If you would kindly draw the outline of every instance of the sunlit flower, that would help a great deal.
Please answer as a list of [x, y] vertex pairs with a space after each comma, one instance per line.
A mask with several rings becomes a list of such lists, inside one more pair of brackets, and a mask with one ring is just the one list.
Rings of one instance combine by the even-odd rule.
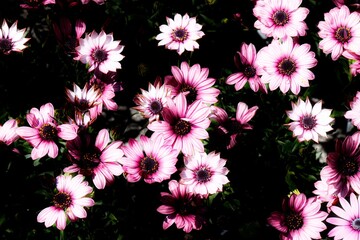
[[165, 76], [165, 84], [170, 88], [172, 96], [176, 96], [180, 93], [185, 93], [188, 104], [192, 103], [196, 100], [201, 100], [207, 104], [212, 104], [218, 101], [217, 97], [220, 93], [220, 90], [214, 87], [213, 87], [217, 79], [207, 77], [209, 73], [209, 68], [201, 68], [200, 64], [195, 64], [190, 67], [188, 63], [184, 61], [181, 63], [180, 68], [176, 66], [171, 67], [172, 76]]
[[157, 208], [157, 211], [162, 214], [166, 215], [165, 219], [163, 223], [163, 229], [165, 230], [175, 223], [176, 227], [179, 229], [183, 229], [184, 232], [188, 233], [194, 230], [200, 230], [204, 222], [203, 216], [204, 209], [202, 199], [199, 195], [196, 195], [189, 191], [187, 185], [180, 184], [175, 180], [170, 180], [168, 184], [169, 189], [170, 193], [165, 192], [161, 192], [161, 197], [160, 199], [163, 204]]
[[29, 46], [23, 45], [30, 40], [30, 38], [26, 38], [26, 29], [18, 29], [17, 26], [18, 21], [16, 21], [12, 24], [10, 28], [9, 27], [5, 19], [4, 19], [1, 27], [0, 34], [0, 52], [7, 55], [11, 53], [12, 51], [17, 52], [21, 52], [26, 48]]
[[70, 155], [70, 159], [74, 164], [65, 168], [63, 172], [74, 173], [76, 172], [85, 176], [91, 176], [94, 184], [97, 189], [103, 189], [108, 185], [113, 183], [115, 179], [115, 176], [119, 176], [123, 173], [123, 169], [120, 163], [120, 161], [124, 154], [121, 148], [122, 142], [121, 140], [111, 141], [108, 129], [101, 129], [98, 133], [94, 142], [90, 135], [86, 132], [81, 134], [73, 140], [67, 142], [66, 146]]
[[226, 175], [228, 174], [229, 170], [225, 166], [226, 160], [220, 157], [220, 153], [211, 152], [208, 154], [204, 152], [202, 153], [197, 152], [193, 155], [185, 156], [184, 159], [185, 168], [181, 171], [179, 183], [182, 184], [188, 185], [189, 191], [202, 196], [206, 198], [209, 194], [213, 194], [218, 192], [222, 192], [223, 186], [229, 182], [229, 180]]
[[265, 0], [261, 1], [258, 1], [253, 9], [253, 14], [257, 19], [254, 24], [254, 27], [260, 30], [264, 34], [268, 37], [272, 37], [276, 39], [282, 39], [287, 36], [292, 37], [302, 36], [306, 35], [306, 31], [308, 28], [304, 20], [309, 13], [309, 9], [304, 7], [300, 7], [302, 0], [290, 0], [292, 1], [284, 0], [273, 1], [271, 0]]
[[351, 52], [360, 53], [360, 13], [356, 12], [350, 12], [349, 8], [345, 4], [339, 8], [335, 7], [328, 12], [324, 14], [324, 21], [319, 21], [318, 26], [319, 30], [318, 34], [321, 39], [319, 43], [319, 48], [322, 49], [325, 54], [331, 54], [331, 58], [335, 61], [342, 55], [344, 50], [353, 51]]
[[16, 132], [17, 127], [18, 129], [18, 123], [16, 119], [10, 119], [6, 121], [2, 126], [0, 124], [0, 144], [1, 142], [7, 145], [9, 145], [15, 142], [19, 137], [19, 136]]
[[186, 155], [191, 155], [196, 151], [204, 152], [203, 139], [207, 139], [209, 135], [206, 129], [209, 127], [210, 123], [208, 116], [210, 113], [210, 108], [204, 104], [201, 100], [197, 100], [190, 105], [188, 105], [184, 94], [180, 94], [173, 99], [168, 98], [167, 105], [163, 110], [163, 120], [152, 122], [147, 126], [149, 130], [153, 131], [153, 134], [158, 135], [162, 135], [166, 141], [174, 148]]
[[313, 80], [315, 77], [314, 73], [308, 69], [310, 69], [317, 65], [317, 61], [314, 52], [310, 51], [310, 44], [299, 44], [294, 42], [292, 38], [288, 38], [281, 42], [277, 40], [273, 40], [269, 45], [260, 49], [257, 55], [258, 63], [262, 71], [260, 72], [261, 76], [261, 82], [269, 84], [269, 89], [272, 91], [280, 87], [281, 93], [287, 93], [289, 90], [296, 95], [298, 95], [302, 87], [309, 87], [309, 80]]
[[350, 103], [350, 110], [346, 111], [344, 115], [344, 117], [350, 120], [353, 125], [359, 129], [360, 129], [360, 91], [357, 91], [356, 96], [354, 97]]
[[109, 71], [116, 72], [117, 69], [121, 69], [120, 61], [125, 57], [121, 53], [125, 47], [122, 45], [120, 45], [120, 40], [114, 42], [113, 33], [107, 34], [102, 30], [99, 34], [95, 31], [90, 32], [92, 33], [86, 35], [85, 38], [79, 38], [79, 45], [76, 49], [79, 56], [74, 57], [75, 60], [78, 60], [85, 64], [89, 65], [89, 72], [94, 70], [98, 68], [102, 72], [106, 74]]
[[321, 211], [321, 202], [315, 197], [307, 198], [304, 193], [296, 194], [292, 193], [290, 197], [283, 200], [282, 207], [282, 211], [277, 211], [273, 212], [267, 220], [270, 225], [277, 229], [280, 233], [280, 239], [285, 240], [293, 240], [295, 239], [300, 240], [300, 239], [304, 240], [321, 239], [320, 233], [327, 228], [323, 221], [325, 220], [328, 215], [328, 213], [324, 211]]
[[56, 179], [56, 192], [53, 198], [53, 206], [48, 207], [44, 209], [38, 214], [37, 219], [38, 223], [44, 223], [47, 228], [54, 225], [56, 222], [56, 227], [60, 230], [64, 230], [67, 224], [67, 220], [75, 221], [80, 218], [82, 219], [87, 217], [86, 208], [94, 206], [95, 202], [90, 196], [93, 191], [93, 187], [89, 186], [87, 181], [84, 181], [84, 176], [80, 175], [73, 177], [70, 175], [59, 175]]
[[31, 158], [34, 160], [41, 158], [47, 155], [51, 158], [57, 158], [59, 149], [57, 144], [58, 138], [68, 141], [73, 139], [77, 137], [78, 126], [74, 124], [59, 124], [54, 117], [54, 107], [50, 102], [41, 106], [40, 109], [32, 108], [26, 116], [27, 121], [30, 126], [21, 126], [16, 129], [16, 133], [22, 138], [29, 142], [33, 148], [31, 154]]
[[261, 81], [259, 73], [259, 67], [256, 60], [257, 56], [256, 50], [255, 46], [251, 43], [250, 44], [242, 43], [241, 50], [236, 53], [234, 60], [236, 66], [240, 72], [233, 73], [226, 78], [226, 83], [230, 85], [234, 85], [236, 92], [243, 88], [246, 83], [248, 83], [253, 91], [256, 92], [260, 89], [262, 92], [267, 93], [267, 89], [264, 83]]
[[121, 161], [124, 169], [126, 179], [130, 182], [136, 182], [142, 179], [147, 183], [161, 182], [170, 179], [171, 175], [177, 171], [176, 165], [178, 152], [169, 145], [166, 145], [162, 136], [148, 138], [146, 135], [141, 135], [138, 140], [134, 139], [129, 139], [128, 144], [121, 146], [125, 156]]
[[165, 48], [172, 50], [176, 50], [180, 56], [184, 51], [194, 51], [194, 49], [198, 49], [199, 45], [196, 41], [201, 38], [205, 34], [201, 30], [203, 25], [198, 24], [195, 17], [190, 17], [186, 13], [183, 17], [179, 14], [175, 14], [174, 19], [166, 17], [167, 24], [168, 25], [164, 24], [159, 27], [161, 33], [156, 36], [156, 40], [161, 40], [158, 44], [160, 46], [165, 45]]
[[334, 118], [330, 117], [331, 113], [331, 109], [322, 109], [322, 100], [318, 101], [313, 107], [308, 97], [304, 102], [300, 97], [296, 103], [292, 102], [292, 110], [286, 112], [288, 117], [293, 121], [285, 125], [289, 126], [289, 130], [293, 131], [293, 136], [297, 137], [299, 141], [308, 141], [312, 139], [313, 141], [318, 142], [319, 138], [319, 135], [326, 138], [327, 136], [327, 132], [333, 129], [330, 125], [334, 120]]
[[353, 193], [351, 193], [349, 198], [340, 197], [339, 200], [340, 206], [332, 206], [331, 209], [332, 213], [336, 216], [327, 217], [326, 221], [335, 226], [327, 233], [328, 237], [334, 237], [334, 239], [351, 240], [360, 238], [360, 211], [359, 213], [360, 200], [359, 196]]

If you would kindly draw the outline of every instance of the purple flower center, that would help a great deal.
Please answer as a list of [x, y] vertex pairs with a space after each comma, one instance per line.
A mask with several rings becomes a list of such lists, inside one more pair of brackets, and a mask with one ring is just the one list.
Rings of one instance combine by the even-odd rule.
[[6, 53], [10, 51], [12, 49], [13, 45], [11, 40], [7, 39], [0, 39], [0, 51], [4, 53]]
[[277, 26], [283, 26], [288, 23], [289, 19], [289, 17], [288, 13], [282, 10], [279, 10], [275, 12], [272, 16], [272, 18], [274, 22]]
[[338, 160], [337, 163], [337, 168], [340, 173], [344, 176], [352, 176], [358, 173], [359, 169], [359, 165], [357, 159], [357, 157], [345, 156], [341, 155]]
[[358, 231], [360, 230], [360, 219], [358, 218], [352, 221], [352, 225], [353, 229], [354, 229]]
[[79, 162], [77, 162], [77, 164], [80, 169], [81, 174], [82, 174], [85, 176], [90, 176], [92, 173], [94, 168], [96, 168], [99, 164], [101, 162], [100, 157], [100, 153], [98, 149], [93, 149], [93, 151], [85, 152], [82, 156]]
[[294, 73], [296, 69], [296, 65], [294, 61], [293, 60], [289, 58], [285, 58], [278, 64], [278, 68], [279, 72], [283, 75], [285, 75], [289, 76]]
[[157, 101], [156, 99], [152, 101], [149, 106], [149, 110], [152, 114], [156, 114], [160, 113], [163, 108], [163, 107], [162, 103], [158, 100]]
[[177, 121], [173, 128], [174, 132], [178, 135], [183, 136], [187, 134], [191, 131], [191, 124], [188, 122], [184, 120], [181, 120], [181, 119]]
[[172, 38], [176, 41], [181, 42], [185, 41], [188, 37], [188, 32], [184, 29], [183, 28], [179, 28], [179, 29], [174, 30], [172, 34]]
[[303, 116], [300, 120], [300, 125], [303, 129], [308, 130], [310, 130], [314, 128], [316, 124], [316, 119], [312, 116]]
[[147, 156], [143, 158], [140, 163], [140, 167], [143, 172], [147, 174], [151, 174], [156, 172], [158, 170], [159, 164], [153, 157], [149, 157]]
[[211, 171], [207, 168], [203, 167], [205, 168], [200, 168], [196, 173], [196, 180], [201, 183], [208, 182], [210, 179], [212, 175]]
[[247, 78], [251, 78], [255, 76], [256, 74], [256, 70], [253, 66], [249, 65], [246, 65], [243, 73]]
[[92, 56], [95, 61], [96, 62], [100, 63], [106, 60], [107, 60], [108, 56], [108, 53], [102, 49], [97, 49], [93, 51]]
[[351, 33], [349, 28], [344, 27], [340, 27], [336, 30], [335, 34], [335, 38], [340, 42], [343, 43], [348, 42], [351, 37]]
[[197, 96], [197, 92], [196, 88], [190, 86], [185, 84], [182, 84], [180, 88], [180, 92], [188, 92], [188, 94], [186, 96], [187, 103], [190, 104], [194, 102], [196, 100]]
[[285, 217], [285, 224], [288, 228], [290, 230], [295, 230], [300, 229], [303, 225], [303, 218], [300, 214], [293, 212], [291, 213]]
[[39, 130], [39, 134], [42, 139], [47, 140], [54, 140], [57, 136], [57, 129], [53, 126], [47, 123], [43, 125], [42, 125]]
[[53, 202], [55, 207], [65, 210], [66, 209], [70, 206], [72, 202], [71, 198], [69, 194], [62, 192], [58, 192], [53, 198]]

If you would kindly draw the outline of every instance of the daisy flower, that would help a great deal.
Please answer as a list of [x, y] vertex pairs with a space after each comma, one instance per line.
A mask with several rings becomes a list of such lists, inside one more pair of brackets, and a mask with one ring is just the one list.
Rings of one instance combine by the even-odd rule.
[[17, 119], [10, 119], [6, 121], [2, 126], [0, 124], [0, 144], [1, 142], [9, 146], [10, 145], [14, 142], [19, 139], [19, 135], [16, 132], [17, 127], [18, 129], [18, 122], [15, 120]]
[[189, 191], [202, 196], [206, 198], [209, 194], [213, 194], [218, 192], [222, 192], [223, 186], [229, 182], [227, 175], [229, 171], [225, 166], [227, 160], [220, 158], [220, 153], [210, 152], [209, 154], [196, 152], [194, 155], [184, 156], [184, 169], [181, 171], [179, 183], [187, 185], [189, 187]]
[[47, 228], [55, 224], [56, 222], [56, 227], [60, 230], [64, 230], [67, 224], [67, 220], [70, 219], [72, 222], [82, 217], [82, 219], [87, 217], [87, 213], [85, 208], [94, 206], [95, 202], [90, 196], [93, 191], [93, 187], [89, 186], [87, 181], [84, 181], [84, 176], [80, 175], [73, 177], [70, 175], [59, 175], [56, 179], [56, 192], [53, 198], [53, 205], [42, 210], [37, 216], [37, 221], [40, 223], [44, 223]]
[[163, 223], [163, 229], [165, 230], [175, 223], [176, 227], [179, 229], [183, 229], [184, 232], [188, 233], [194, 230], [200, 230], [202, 227], [204, 221], [202, 216], [203, 210], [203, 201], [201, 197], [190, 192], [187, 185], [180, 184], [175, 180], [169, 180], [168, 186], [170, 193], [166, 192], [161, 192], [161, 196], [160, 201], [164, 204], [157, 208], [157, 211], [162, 214], [166, 215], [165, 219]]
[[338, 7], [334, 7], [328, 12], [324, 14], [324, 21], [319, 21], [318, 26], [319, 30], [318, 34], [321, 39], [319, 43], [319, 48], [322, 49], [325, 54], [330, 54], [333, 61], [337, 60], [343, 53], [344, 50], [348, 50], [356, 53], [360, 53], [360, 13], [356, 12], [350, 12], [349, 8], [345, 5]]
[[165, 84], [161, 84], [160, 80], [156, 78], [154, 85], [150, 83], [148, 85], [148, 90], [140, 89], [142, 94], [137, 94], [134, 98], [134, 103], [138, 106], [132, 108], [140, 112], [142, 116], [146, 118], [151, 122], [159, 120], [163, 109], [166, 105], [166, 101], [167, 97], [170, 97], [170, 90]]
[[250, 44], [242, 43], [240, 51], [238, 51], [234, 58], [235, 66], [241, 71], [239, 72], [233, 73], [227, 77], [225, 84], [234, 85], [236, 92], [243, 88], [246, 83], [249, 83], [251, 89], [256, 92], [260, 89], [262, 92], [267, 93], [267, 89], [264, 83], [262, 83], [259, 74], [260, 70], [256, 60], [257, 59], [257, 55], [255, 46], [251, 42]]
[[350, 103], [350, 110], [346, 111], [344, 115], [345, 118], [350, 120], [353, 125], [359, 129], [360, 129], [360, 91], [357, 91], [356, 95], [352, 100]]
[[99, 34], [95, 31], [90, 32], [92, 33], [86, 35], [85, 38], [79, 38], [79, 45], [76, 49], [78, 56], [74, 57], [74, 60], [78, 60], [85, 64], [89, 65], [89, 72], [94, 70], [98, 68], [102, 72], [106, 74], [109, 71], [116, 72], [116, 69], [121, 69], [120, 61], [125, 57], [121, 53], [123, 50], [124, 46], [120, 45], [120, 41], [114, 41], [113, 34], [106, 34], [103, 30]]
[[1, 27], [0, 34], [0, 52], [1, 52], [6, 55], [10, 54], [12, 51], [17, 52], [22, 52], [25, 48], [29, 47], [23, 44], [27, 43], [30, 39], [31, 38], [26, 38], [26, 29], [18, 29], [17, 26], [18, 21], [16, 21], [9, 27], [5, 19], [4, 19]]
[[56, 158], [58, 155], [58, 149], [57, 142], [58, 138], [68, 141], [73, 139], [77, 137], [78, 126], [74, 124], [62, 124], [60, 125], [54, 117], [54, 106], [50, 103], [41, 106], [40, 109], [32, 108], [26, 116], [27, 121], [30, 126], [21, 126], [16, 129], [16, 133], [22, 138], [28, 142], [33, 148], [31, 154], [31, 158], [34, 160], [41, 158], [47, 155], [51, 158]]
[[331, 210], [334, 216], [329, 217], [325, 220], [334, 226], [328, 233], [328, 237], [334, 237], [334, 239], [351, 240], [360, 238], [360, 212], [359, 214], [360, 199], [358, 195], [351, 193], [349, 198], [340, 197], [339, 200], [340, 206], [332, 206]]
[[138, 140], [134, 139], [129, 139], [128, 144], [121, 146], [125, 156], [121, 160], [126, 178], [130, 182], [137, 182], [143, 178], [145, 182], [150, 184], [156, 182], [161, 182], [170, 179], [171, 175], [177, 171], [176, 167], [178, 152], [170, 146], [165, 144], [165, 142], [162, 136], [148, 138], [146, 135], [141, 135]]
[[155, 39], [160, 41], [157, 46], [161, 46], [165, 45], [165, 48], [171, 50], [176, 50], [180, 56], [184, 51], [194, 51], [194, 49], [198, 49], [199, 45], [196, 41], [205, 35], [204, 32], [200, 31], [202, 29], [202, 25], [198, 24], [195, 17], [190, 17], [186, 13], [183, 17], [179, 14], [175, 14], [174, 19], [166, 17], [167, 24], [168, 25], [164, 24], [159, 27], [161, 33], [156, 36]]
[[306, 35], [306, 31], [308, 28], [304, 21], [309, 13], [309, 9], [300, 6], [303, 0], [294, 0], [290, 1], [286, 0], [280, 0], [276, 1], [268, 0], [264, 0], [262, 1], [258, 1], [253, 9], [253, 14], [257, 19], [254, 24], [254, 27], [260, 30], [264, 34], [268, 37], [272, 37], [275, 39], [283, 39], [287, 36], [292, 37], [302, 36]]
[[190, 67], [188, 63], [184, 61], [181, 63], [180, 68], [176, 66], [171, 67], [172, 76], [165, 76], [165, 84], [170, 88], [172, 96], [176, 96], [180, 93], [186, 93], [186, 98], [189, 104], [193, 103], [196, 100], [201, 100], [207, 104], [212, 104], [218, 101], [217, 97], [220, 93], [220, 90], [212, 86], [216, 83], [216, 79], [212, 78], [208, 78], [209, 70], [208, 68], [201, 68], [200, 64], [195, 64]]
[[325, 220], [328, 215], [325, 211], [321, 211], [321, 202], [315, 197], [308, 198], [302, 193], [296, 194], [292, 193], [290, 197], [283, 200], [282, 207], [282, 211], [276, 211], [271, 213], [267, 220], [269, 224], [280, 232], [280, 239], [285, 240], [295, 239], [299, 240], [300, 239], [304, 240], [321, 239], [320, 233], [327, 228], [323, 221]]
[[310, 51], [311, 46], [308, 44], [299, 44], [294, 42], [292, 38], [287, 38], [286, 40], [281, 42], [277, 40], [273, 40], [269, 45], [259, 50], [257, 57], [261, 72], [261, 81], [266, 84], [268, 83], [271, 91], [280, 88], [282, 93], [287, 93], [290, 89], [295, 95], [299, 94], [301, 87], [309, 87], [309, 80], [313, 80], [315, 77], [314, 73], [308, 69], [317, 65], [317, 61], [314, 52]]
[[318, 200], [322, 202], [322, 203], [326, 203], [327, 209], [329, 213], [330, 211], [330, 207], [337, 202], [338, 198], [338, 192], [334, 185], [335, 184], [330, 184], [329, 185], [327, 176], [325, 174], [321, 174], [319, 178], [322, 178], [314, 183], [315, 190], [312, 191], [313, 194], [317, 196]]
[[162, 135], [167, 143], [168, 143], [174, 148], [186, 155], [192, 155], [196, 151], [204, 152], [204, 146], [202, 140], [209, 138], [208, 132], [205, 130], [210, 126], [210, 121], [208, 117], [211, 109], [200, 100], [196, 101], [190, 105], [188, 105], [184, 94], [180, 94], [173, 99], [168, 98], [167, 103], [167, 107], [164, 107], [163, 112], [163, 120], [152, 122], [147, 126], [149, 130], [153, 131], [153, 134], [158, 135]]
[[319, 138], [319, 135], [326, 138], [327, 136], [327, 132], [333, 129], [330, 125], [334, 120], [334, 118], [330, 117], [331, 113], [331, 109], [322, 109], [322, 101], [318, 101], [313, 107], [308, 97], [305, 102], [300, 97], [296, 103], [292, 102], [292, 110], [286, 112], [287, 116], [293, 121], [285, 125], [289, 127], [289, 130], [293, 131], [293, 136], [296, 136], [300, 142], [303, 141], [308, 141], [312, 139], [313, 141], [318, 142]]
[[91, 176], [94, 184], [97, 189], [103, 189], [108, 185], [113, 183], [115, 179], [114, 176], [119, 176], [124, 172], [120, 162], [124, 154], [121, 148], [122, 142], [120, 140], [111, 142], [109, 133], [107, 129], [103, 129], [98, 132], [94, 143], [91, 137], [87, 132], [82, 132], [78, 137], [71, 141], [68, 141], [66, 145], [70, 159], [74, 163], [70, 166], [63, 169], [64, 173], [78, 173], [85, 176]]

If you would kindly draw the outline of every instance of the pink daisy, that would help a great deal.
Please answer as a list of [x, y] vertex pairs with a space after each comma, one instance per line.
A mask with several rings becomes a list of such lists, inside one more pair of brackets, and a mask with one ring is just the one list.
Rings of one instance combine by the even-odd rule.
[[280, 0], [276, 1], [270, 0], [261, 0], [263, 1], [258, 1], [253, 9], [253, 14], [257, 19], [254, 24], [254, 27], [260, 30], [264, 34], [268, 37], [272, 37], [275, 39], [283, 39], [287, 36], [293, 37], [302, 36], [306, 35], [306, 31], [308, 28], [304, 21], [307, 16], [309, 12], [309, 9], [300, 6], [303, 0]]
[[0, 124], [0, 144], [1, 142], [9, 146], [17, 140], [19, 139], [19, 135], [16, 132], [16, 131], [18, 127], [18, 123], [16, 119], [10, 119], [6, 121], [2, 126]]
[[190, 192], [187, 185], [180, 184], [175, 180], [170, 180], [168, 184], [169, 189], [170, 193], [165, 192], [161, 192], [161, 197], [160, 199], [163, 204], [157, 208], [157, 211], [162, 214], [166, 215], [165, 219], [163, 223], [163, 229], [165, 230], [175, 223], [176, 227], [179, 229], [183, 229], [184, 232], [188, 233], [193, 230], [200, 230], [202, 227], [204, 221], [202, 216], [203, 208], [203, 201], [201, 197]]
[[356, 95], [352, 100], [350, 103], [350, 110], [346, 111], [344, 115], [345, 118], [351, 120], [351, 123], [358, 129], [360, 129], [360, 91], [357, 91]]
[[327, 209], [329, 213], [330, 211], [330, 207], [338, 201], [338, 196], [337, 194], [338, 192], [334, 185], [335, 184], [329, 184], [328, 181], [327, 177], [325, 174], [321, 174], [320, 177], [322, 178], [314, 183], [315, 190], [312, 191], [313, 194], [317, 196], [318, 200], [322, 202], [322, 203], [326, 203]]
[[330, 229], [328, 233], [328, 237], [333, 237], [334, 239], [351, 240], [360, 239], [360, 211], [359, 213], [360, 200], [359, 196], [353, 193], [351, 193], [349, 198], [340, 197], [339, 200], [340, 206], [332, 206], [331, 210], [334, 215], [326, 219], [327, 222], [334, 225], [334, 227]]
[[313, 141], [318, 142], [319, 138], [319, 135], [326, 138], [327, 136], [327, 132], [333, 129], [330, 125], [334, 120], [334, 118], [330, 117], [331, 113], [331, 109], [322, 109], [322, 101], [318, 101], [313, 107], [308, 97], [304, 102], [300, 97], [296, 103], [292, 102], [292, 111], [286, 111], [288, 117], [293, 121], [285, 125], [289, 127], [289, 130], [293, 131], [293, 136], [296, 136], [300, 142], [303, 141], [308, 141], [312, 139]]
[[173, 99], [168, 98], [167, 105], [163, 110], [163, 120], [153, 122], [148, 124], [148, 129], [154, 132], [155, 135], [162, 135], [167, 143], [168, 143], [174, 148], [186, 155], [192, 155], [196, 151], [204, 152], [204, 146], [202, 140], [209, 137], [208, 133], [206, 129], [209, 127], [210, 123], [208, 116], [210, 113], [210, 108], [200, 100], [196, 100], [192, 105], [188, 105], [184, 94], [180, 94]]
[[346, 50], [345, 49], [342, 55], [343, 56], [349, 60], [349, 62], [350, 66], [349, 66], [352, 76], [357, 76], [360, 72], [360, 55]]
[[128, 144], [121, 146], [125, 156], [121, 161], [124, 169], [126, 179], [130, 182], [136, 182], [142, 179], [147, 183], [161, 182], [170, 179], [171, 175], [177, 171], [176, 167], [178, 152], [170, 146], [165, 144], [165, 142], [162, 136], [154, 137], [150, 138], [142, 134], [139, 139], [129, 139]]
[[267, 89], [264, 83], [261, 81], [259, 73], [259, 67], [256, 60], [257, 59], [257, 55], [255, 46], [251, 42], [250, 44], [242, 43], [241, 50], [237, 52], [236, 57], [235, 55], [234, 60], [236, 67], [241, 71], [239, 72], [233, 73], [226, 78], [226, 83], [230, 85], [234, 85], [236, 91], [241, 90], [248, 81], [251, 89], [256, 92], [260, 89], [262, 92], [267, 93]]
[[314, 73], [308, 69], [317, 65], [317, 61], [314, 52], [310, 51], [311, 46], [308, 44], [304, 44], [300, 45], [294, 42], [292, 38], [289, 37], [284, 41], [273, 40], [269, 45], [259, 50], [257, 57], [259, 65], [261, 69], [261, 82], [269, 84], [269, 89], [272, 91], [280, 87], [281, 92], [286, 93], [290, 90], [296, 95], [299, 94], [301, 87], [309, 87], [309, 80], [313, 80], [315, 77]]
[[280, 239], [285, 240], [304, 240], [321, 239], [320, 233], [327, 228], [323, 221], [325, 220], [328, 215], [325, 211], [321, 211], [321, 202], [315, 197], [307, 198], [304, 193], [296, 194], [292, 193], [290, 197], [283, 200], [282, 207], [282, 211], [277, 211], [273, 212], [267, 220], [270, 225], [277, 229], [280, 233]]
[[10, 54], [12, 51], [17, 52], [21, 52], [26, 48], [29, 46], [23, 45], [31, 39], [25, 37], [27, 33], [25, 28], [23, 29], [18, 29], [17, 26], [18, 21], [16, 21], [12, 24], [10, 28], [9, 27], [5, 19], [4, 18], [0, 31], [0, 52], [1, 52], [6, 55]]
[[73, 60], [78, 60], [85, 64], [87, 64], [91, 67], [87, 71], [92, 71], [98, 68], [102, 72], [106, 74], [109, 71], [116, 72], [117, 69], [121, 69], [120, 61], [125, 57], [121, 53], [123, 50], [124, 46], [120, 45], [120, 41], [114, 41], [113, 34], [106, 34], [103, 30], [99, 34], [93, 30], [91, 33], [86, 35], [85, 38], [79, 38], [79, 45], [76, 49], [78, 54]]
[[63, 172], [70, 173], [78, 173], [87, 176], [91, 176], [94, 184], [97, 189], [103, 189], [108, 185], [113, 183], [115, 179], [115, 176], [119, 176], [124, 172], [120, 162], [124, 154], [121, 148], [122, 141], [111, 141], [109, 133], [107, 129], [103, 129], [98, 132], [94, 143], [92, 140], [90, 135], [86, 132], [82, 132], [76, 139], [67, 142], [66, 146], [68, 150], [70, 159], [74, 164], [65, 168]]
[[41, 158], [47, 155], [51, 158], [56, 158], [58, 155], [58, 148], [57, 144], [58, 138], [68, 141], [73, 139], [77, 137], [78, 126], [74, 124], [62, 124], [60, 125], [54, 117], [54, 106], [50, 103], [41, 106], [40, 109], [32, 108], [26, 116], [27, 121], [30, 126], [21, 126], [16, 129], [16, 133], [22, 138], [29, 142], [33, 148], [31, 154], [31, 158], [34, 160]]
[[350, 12], [349, 8], [345, 5], [340, 7], [335, 7], [328, 12], [324, 14], [324, 21], [320, 21], [318, 24], [319, 31], [318, 34], [321, 39], [319, 43], [319, 48], [322, 49], [325, 54], [331, 53], [331, 58], [335, 61], [342, 55], [344, 50], [348, 50], [356, 53], [360, 53], [360, 13], [356, 12]]
[[196, 41], [204, 36], [204, 32], [200, 31], [202, 29], [202, 25], [198, 24], [196, 21], [196, 17], [190, 17], [186, 13], [183, 17], [179, 14], [175, 14], [174, 19], [166, 17], [167, 24], [168, 25], [164, 24], [159, 27], [161, 33], [156, 36], [156, 40], [160, 40], [157, 46], [161, 46], [165, 45], [165, 48], [171, 50], [176, 50], [180, 56], [184, 51], [194, 51], [194, 49], [198, 49], [199, 45]]
[[44, 209], [38, 214], [37, 219], [38, 223], [44, 223], [47, 228], [55, 224], [56, 222], [56, 227], [60, 230], [64, 230], [67, 224], [67, 220], [70, 219], [72, 222], [82, 217], [82, 219], [87, 217], [87, 213], [85, 208], [94, 206], [95, 204], [94, 200], [89, 196], [93, 191], [93, 187], [89, 186], [87, 181], [84, 181], [84, 176], [80, 175], [73, 177], [70, 175], [59, 175], [56, 179], [56, 192], [53, 198], [53, 206], [48, 207]]
[[179, 183], [187, 185], [189, 191], [207, 198], [209, 194], [214, 194], [218, 192], [222, 192], [223, 186], [229, 182], [227, 175], [229, 171], [225, 166], [227, 160], [220, 158], [220, 153], [210, 152], [209, 154], [196, 152], [194, 155], [185, 156], [184, 159], [185, 168], [181, 171]]
[[165, 76], [165, 84], [170, 88], [172, 96], [176, 96], [180, 93], [186, 93], [186, 98], [189, 104], [193, 103], [196, 100], [201, 100], [207, 104], [212, 104], [218, 101], [217, 97], [220, 93], [220, 90], [212, 86], [216, 83], [216, 79], [212, 78], [208, 78], [209, 70], [208, 68], [201, 68], [200, 64], [195, 64], [190, 67], [188, 63], [184, 61], [181, 63], [180, 68], [176, 66], [172, 66], [171, 71], [173, 76]]

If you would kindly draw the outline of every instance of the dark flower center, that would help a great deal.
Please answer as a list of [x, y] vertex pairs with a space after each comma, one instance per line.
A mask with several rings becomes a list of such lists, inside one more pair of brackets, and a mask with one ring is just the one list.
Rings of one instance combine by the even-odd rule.
[[252, 66], [250, 65], [246, 65], [243, 74], [244, 72], [244, 74], [247, 78], [251, 78], [255, 76], [256, 74], [256, 69]]
[[89, 109], [90, 108], [89, 104], [90, 105], [89, 101], [86, 99], [81, 99], [76, 103], [78, 103], [77, 106], [80, 111], [85, 111]]
[[343, 156], [343, 155], [339, 157], [338, 164], [338, 170], [342, 175], [347, 176], [352, 176], [358, 173], [359, 169], [359, 165], [357, 160], [353, 157]]
[[297, 213], [292, 213], [288, 215], [287, 215], [285, 219], [285, 224], [288, 228], [290, 230], [295, 230], [300, 229], [303, 225], [303, 217]]
[[201, 183], [208, 182], [210, 179], [212, 175], [211, 171], [207, 168], [203, 168], [199, 169], [196, 173], [196, 180]]
[[188, 94], [186, 96], [187, 103], [190, 104], [194, 102], [196, 100], [197, 96], [197, 92], [196, 88], [190, 86], [185, 84], [182, 84], [180, 88], [180, 92], [188, 92]]
[[173, 31], [172, 36], [175, 41], [181, 42], [185, 41], [188, 37], [188, 33], [185, 29], [181, 28], [180, 28]]
[[343, 43], [348, 42], [351, 37], [351, 33], [349, 28], [344, 27], [340, 27], [336, 30], [335, 34], [335, 38], [340, 42]]
[[312, 116], [303, 116], [300, 120], [300, 124], [302, 128], [306, 130], [310, 130], [314, 128], [316, 124], [316, 119]]
[[95, 61], [96, 62], [100, 63], [104, 61], [108, 58], [108, 53], [102, 49], [97, 49], [93, 51], [92, 56]]
[[55, 207], [66, 210], [71, 204], [72, 202], [72, 200], [69, 194], [62, 192], [58, 192], [53, 198], [53, 202]]
[[282, 60], [278, 65], [279, 72], [284, 75], [290, 76], [291, 74], [295, 72], [296, 68], [295, 62], [292, 60], [288, 58], [286, 58]]
[[275, 24], [279, 26], [283, 26], [288, 23], [289, 19], [289, 15], [284, 11], [283, 10], [279, 10], [277, 11], [273, 14], [272, 18]]
[[140, 167], [143, 172], [147, 174], [151, 174], [156, 172], [158, 170], [159, 164], [156, 160], [152, 157], [145, 156], [141, 161], [140, 163]]
[[77, 162], [78, 167], [79, 166], [81, 174], [82, 174], [85, 176], [90, 176], [92, 173], [94, 168], [96, 168], [99, 164], [101, 162], [100, 157], [100, 151], [96, 148], [91, 151], [84, 153], [81, 158], [79, 162]]
[[197, 204], [196, 203], [194, 197], [192, 197], [187, 195], [177, 199], [176, 200], [173, 205], [177, 213], [181, 215], [182, 216], [186, 216], [195, 213], [196, 211]]
[[236, 133], [240, 133], [242, 129], [242, 124], [235, 119], [230, 119], [226, 121], [224, 125], [225, 129], [228, 130], [230, 134]]
[[47, 123], [43, 125], [42, 125], [39, 130], [39, 134], [42, 139], [47, 140], [54, 140], [57, 136], [57, 129], [53, 126]]
[[360, 230], [360, 219], [358, 218], [354, 220], [353, 220], [351, 225], [353, 228], [354, 229], [358, 231]]
[[178, 120], [176, 124], [174, 126], [174, 132], [178, 135], [183, 136], [187, 134], [191, 131], [191, 124], [188, 122], [184, 120]]
[[150, 103], [149, 110], [153, 113], [151, 114], [156, 114], [160, 113], [163, 108], [163, 107], [162, 103], [158, 100], [154, 100]]
[[4, 54], [5, 53], [11, 50], [13, 46], [13, 44], [11, 40], [7, 39], [0, 39], [0, 52], [1, 50]]

